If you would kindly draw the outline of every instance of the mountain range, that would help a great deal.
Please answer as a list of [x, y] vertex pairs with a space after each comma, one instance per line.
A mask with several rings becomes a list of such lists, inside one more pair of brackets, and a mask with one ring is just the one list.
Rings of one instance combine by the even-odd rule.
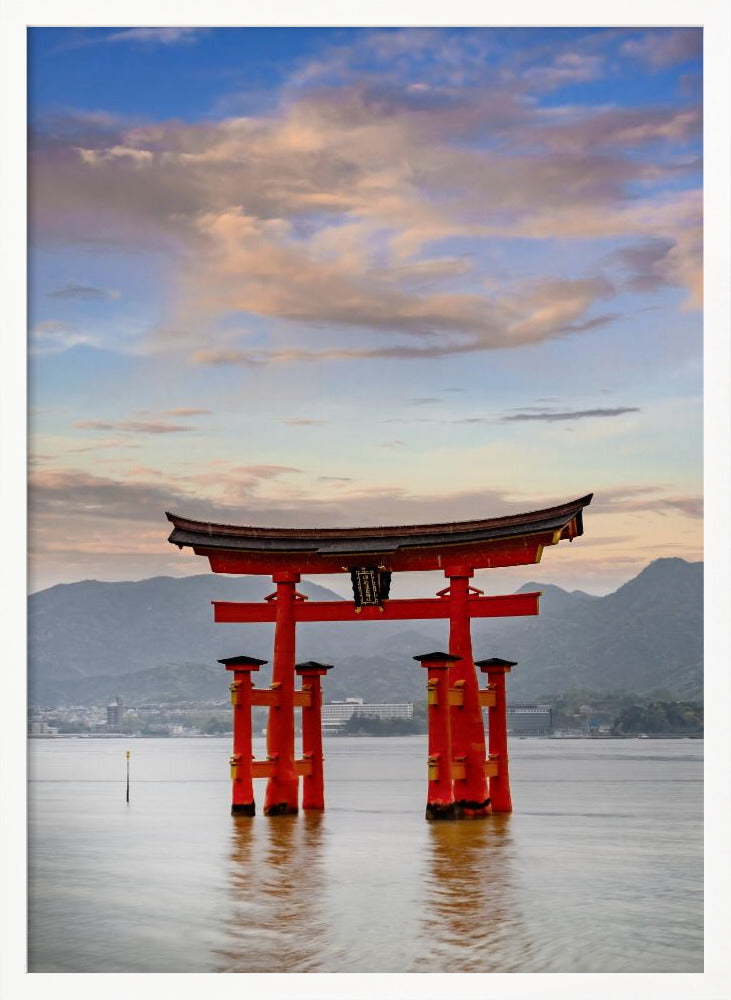
[[[271, 660], [272, 625], [215, 625], [212, 620], [211, 600], [261, 601], [273, 588], [265, 579], [206, 574], [182, 578], [158, 577], [136, 582], [112, 583], [93, 581], [57, 585], [29, 596], [29, 698], [34, 705], [103, 704], [119, 694], [125, 702], [226, 699], [229, 677], [216, 660], [240, 653]], [[620, 690], [643, 695], [662, 690], [678, 698], [701, 699], [703, 687], [703, 565], [674, 558], [656, 560], [613, 593], [600, 597], [528, 581], [519, 591], [542, 591], [539, 617], [473, 620], [474, 658], [498, 656], [518, 662], [509, 679], [509, 699], [515, 703], [575, 689], [610, 692]], [[413, 655], [447, 646], [447, 622], [412, 622], [315, 623], [298, 628], [297, 657], [335, 664], [323, 687], [326, 701], [358, 695], [370, 702], [416, 700], [424, 698], [425, 678]], [[344, 599], [327, 589], [304, 580], [297, 588], [313, 600]], [[270, 678], [270, 663], [256, 677], [257, 686], [267, 686]]]

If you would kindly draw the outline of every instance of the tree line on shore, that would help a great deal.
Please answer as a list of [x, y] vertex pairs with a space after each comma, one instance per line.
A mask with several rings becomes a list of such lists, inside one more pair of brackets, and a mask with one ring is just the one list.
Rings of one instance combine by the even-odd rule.
[[545, 696], [538, 701], [551, 706], [554, 731], [591, 731], [600, 729], [618, 736], [644, 734], [703, 735], [703, 705], [700, 701], [679, 700], [669, 691], [660, 689], [645, 696], [624, 691], [604, 692], [577, 690]]

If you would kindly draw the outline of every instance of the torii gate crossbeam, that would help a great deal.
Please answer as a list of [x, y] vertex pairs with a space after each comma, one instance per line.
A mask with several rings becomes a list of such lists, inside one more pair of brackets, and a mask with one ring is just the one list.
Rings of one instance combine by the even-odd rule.
[[[382, 606], [362, 606], [358, 611], [350, 601], [299, 601], [295, 604], [294, 615], [296, 623], [419, 620], [450, 618], [450, 600], [446, 597], [433, 598], [399, 599], [385, 601]], [[468, 612], [470, 618], [507, 617], [538, 615], [540, 591], [502, 596], [484, 596], [476, 595], [468, 597]], [[258, 603], [243, 603], [223, 601], [213, 601], [215, 623], [274, 623], [276, 619], [276, 602]]]

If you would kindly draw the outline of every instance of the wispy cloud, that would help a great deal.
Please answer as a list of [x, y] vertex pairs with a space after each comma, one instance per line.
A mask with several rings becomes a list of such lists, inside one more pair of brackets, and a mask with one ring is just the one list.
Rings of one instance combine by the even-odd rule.
[[187, 432], [195, 430], [192, 426], [160, 421], [123, 421], [83, 420], [75, 423], [74, 427], [81, 429], [97, 430], [101, 431], [120, 430], [140, 434], [150, 434], [154, 435]]
[[546, 64], [527, 68], [523, 74], [525, 82], [532, 88], [537, 87], [543, 90], [549, 90], [563, 86], [569, 83], [580, 83], [596, 80], [604, 74], [605, 68], [605, 60], [602, 55], [568, 50], [560, 53], [551, 62]]
[[209, 409], [189, 407], [180, 407], [162, 411], [164, 416], [169, 416], [192, 417], [197, 416], [209, 415], [213, 412]]
[[[208, 409], [195, 407], [177, 407], [155, 414], [148, 410], [133, 410], [134, 419], [119, 420], [87, 419], [75, 422], [73, 426], [78, 429], [97, 431], [120, 431], [137, 434], [161, 435], [196, 431], [196, 426], [172, 422], [159, 417], [181, 417], [192, 418], [199, 416], [211, 415], [212, 411]], [[155, 417], [155, 419], [138, 419], [144, 417]]]
[[96, 440], [84, 445], [65, 448], [65, 454], [81, 454], [93, 452], [99, 452], [116, 449], [123, 449], [127, 450], [139, 448], [139, 444], [135, 443], [128, 438], [105, 438]]
[[290, 426], [325, 426], [329, 421], [322, 419], [295, 417], [293, 418], [283, 418], [281, 422]]
[[506, 415], [500, 418], [502, 422], [539, 421], [551, 422], [558, 421], [570, 421], [591, 418], [610, 418], [632, 413], [640, 412], [640, 407], [618, 407], [616, 408], [600, 408], [581, 410], [573, 410], [565, 411], [533, 409], [513, 414]]
[[46, 293], [46, 297], [54, 299], [70, 299], [86, 301], [106, 301], [118, 299], [122, 296], [118, 290], [112, 290], [102, 289], [91, 286], [70, 283], [62, 287]]
[[703, 45], [703, 33], [702, 28], [680, 28], [660, 29], [649, 31], [635, 38], [628, 39], [621, 47], [622, 53], [649, 65], [653, 69], [657, 70], [693, 59], [697, 59], [702, 55]]
[[[589, 319], [586, 315], [595, 304], [611, 294], [612, 287], [603, 277], [575, 280], [557, 280], [531, 284], [495, 300], [476, 296], [436, 296], [427, 300], [392, 301], [393, 310], [387, 314], [385, 297], [379, 296], [377, 285], [368, 289], [360, 299], [360, 309], [342, 312], [340, 323], [380, 329], [386, 335], [395, 332], [412, 335], [413, 342], [366, 348], [345, 348], [261, 350], [244, 347], [204, 348], [193, 352], [189, 359], [193, 365], [234, 365], [248, 367], [306, 362], [381, 359], [432, 359], [532, 344], [607, 324], [615, 317], [604, 313]], [[298, 309], [299, 318], [320, 321], [335, 317], [332, 303], [324, 305], [314, 289], [302, 282]], [[277, 294], [271, 282], [266, 282], [266, 296]], [[271, 305], [265, 307], [273, 316], [285, 311]], [[283, 293], [289, 296], [298, 295], [291, 284]], [[441, 337], [434, 336], [436, 328], [444, 331]]]
[[628, 485], [600, 491], [592, 505], [599, 513], [654, 513], [663, 515], [679, 513], [693, 519], [703, 518], [703, 497], [695, 494], [679, 495], [672, 492], [667, 484], [636, 486]]
[[676, 510], [691, 518], [702, 519], [704, 515], [704, 501], [702, 496], [672, 496], [663, 498], [663, 506], [672, 510]]
[[259, 479], [275, 479], [284, 474], [300, 474], [303, 470], [296, 467], [271, 464], [254, 464], [256, 465], [239, 466], [235, 467], [234, 471]]
[[189, 44], [199, 39], [206, 30], [198, 27], [136, 27], [113, 32], [104, 37], [105, 42], [138, 42], [148, 44], [172, 45], [181, 44]]
[[58, 354], [79, 346], [99, 347], [99, 341], [97, 337], [81, 332], [64, 322], [56, 320], [46, 320], [37, 324], [31, 329], [29, 337], [29, 345], [31, 353], [40, 355], [47, 354]]
[[98, 45], [126, 43], [148, 47], [159, 46], [192, 45], [211, 29], [196, 27], [142, 27], [126, 28], [106, 33], [108, 34], [81, 35], [64, 42], [62, 48], [78, 48]]

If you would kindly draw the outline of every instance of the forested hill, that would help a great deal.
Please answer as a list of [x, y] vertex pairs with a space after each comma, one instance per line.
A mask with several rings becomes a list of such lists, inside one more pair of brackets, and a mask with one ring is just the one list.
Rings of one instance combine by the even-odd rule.
[[[271, 583], [259, 578], [231, 578], [207, 574], [184, 578], [159, 577], [132, 583], [84, 582], [53, 587], [29, 597], [29, 683], [32, 704], [103, 703], [118, 694], [129, 703], [171, 697], [197, 699], [227, 697], [228, 678], [215, 660], [241, 652], [271, 660], [271, 625], [214, 625], [210, 600], [260, 601], [271, 589]], [[703, 564], [660, 558], [612, 594], [597, 597], [535, 582], [525, 583], [521, 591], [543, 590], [539, 617], [474, 621], [473, 642], [475, 658], [497, 655], [519, 662], [509, 678], [510, 701], [528, 700], [574, 688], [644, 694], [662, 690], [678, 698], [702, 699], [703, 649]], [[359, 623], [310, 625], [298, 629], [298, 659], [313, 658], [336, 665], [326, 681], [325, 698], [361, 696], [369, 701], [422, 699], [425, 677], [412, 656], [446, 643], [445, 622]], [[335, 600], [338, 594], [304, 581], [299, 588], [314, 600]], [[268, 666], [258, 675], [258, 685], [268, 684]]]

